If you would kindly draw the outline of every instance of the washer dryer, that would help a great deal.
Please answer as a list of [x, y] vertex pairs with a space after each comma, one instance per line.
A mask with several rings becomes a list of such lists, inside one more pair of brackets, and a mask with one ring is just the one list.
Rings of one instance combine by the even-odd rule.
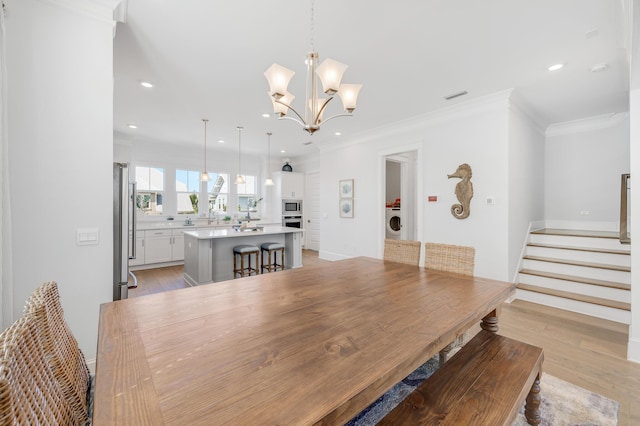
[[400, 239], [401, 229], [401, 218], [400, 214], [401, 212], [399, 208], [386, 208], [386, 221], [385, 219], [386, 227], [386, 238], [391, 239]]

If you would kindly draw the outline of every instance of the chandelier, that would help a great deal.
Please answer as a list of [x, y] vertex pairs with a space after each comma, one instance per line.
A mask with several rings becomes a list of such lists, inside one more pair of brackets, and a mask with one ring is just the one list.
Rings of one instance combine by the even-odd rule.
[[[348, 66], [332, 59], [328, 58], [318, 66], [319, 58], [313, 44], [314, 8], [312, 0], [311, 5], [311, 51], [307, 54], [306, 61], [307, 68], [306, 97], [304, 115], [295, 110], [291, 105], [295, 96], [287, 91], [288, 84], [296, 72], [274, 63], [266, 70], [264, 74], [269, 84], [269, 93], [271, 97], [274, 110], [279, 119], [290, 119], [302, 125], [304, 130], [312, 135], [315, 131], [319, 130], [321, 123], [342, 116], [351, 116], [357, 102], [357, 97], [362, 86], [361, 84], [341, 84], [342, 76]], [[341, 99], [345, 113], [335, 115], [323, 121], [323, 112], [336, 93]], [[325, 98], [319, 98], [317, 78], [321, 81], [324, 94], [329, 96]], [[287, 111], [292, 111], [297, 117], [286, 117]]]

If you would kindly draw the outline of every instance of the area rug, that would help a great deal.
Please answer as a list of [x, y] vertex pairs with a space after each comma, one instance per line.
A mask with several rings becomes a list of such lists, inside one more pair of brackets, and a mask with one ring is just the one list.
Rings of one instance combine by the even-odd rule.
[[[619, 403], [545, 373], [544, 372], [541, 381], [541, 394], [542, 399], [540, 407], [541, 425], [604, 426], [614, 426], [618, 424]], [[402, 401], [420, 384], [436, 370], [439, 363], [436, 356], [424, 364], [346, 424], [346, 426], [373, 426], [383, 417]], [[523, 406], [513, 426], [522, 426], [527, 425], [524, 414]]]

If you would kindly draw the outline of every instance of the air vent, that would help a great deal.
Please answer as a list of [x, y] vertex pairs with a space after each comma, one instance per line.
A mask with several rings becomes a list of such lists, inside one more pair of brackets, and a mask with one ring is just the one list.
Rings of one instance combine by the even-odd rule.
[[463, 91], [462, 91], [445, 96], [444, 99], [449, 100], [468, 94], [469, 93], [465, 90]]
[[303, 145], [310, 145], [314, 142], [311, 141], [307, 141], [309, 142], [304, 142]]

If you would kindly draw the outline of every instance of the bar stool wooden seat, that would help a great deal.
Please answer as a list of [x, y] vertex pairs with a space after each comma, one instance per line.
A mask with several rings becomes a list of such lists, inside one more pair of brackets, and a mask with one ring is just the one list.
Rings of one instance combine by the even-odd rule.
[[[279, 269], [284, 271], [284, 252], [285, 248], [284, 244], [275, 242], [266, 242], [261, 245], [261, 273], [265, 273], [265, 269], [268, 272], [275, 272]], [[265, 253], [268, 253], [268, 260], [269, 261], [265, 262]], [[280, 254], [280, 263], [277, 263], [278, 257], [278, 251]]]
[[[238, 245], [233, 248], [234, 258], [234, 279], [238, 275], [241, 277], [255, 275], [259, 274], [259, 256], [260, 250], [257, 246], [249, 245]], [[251, 261], [252, 255], [255, 255], [255, 269], [252, 265]], [[238, 267], [237, 257], [240, 256], [240, 267]], [[246, 260], [246, 267], [245, 264], [245, 258]]]

